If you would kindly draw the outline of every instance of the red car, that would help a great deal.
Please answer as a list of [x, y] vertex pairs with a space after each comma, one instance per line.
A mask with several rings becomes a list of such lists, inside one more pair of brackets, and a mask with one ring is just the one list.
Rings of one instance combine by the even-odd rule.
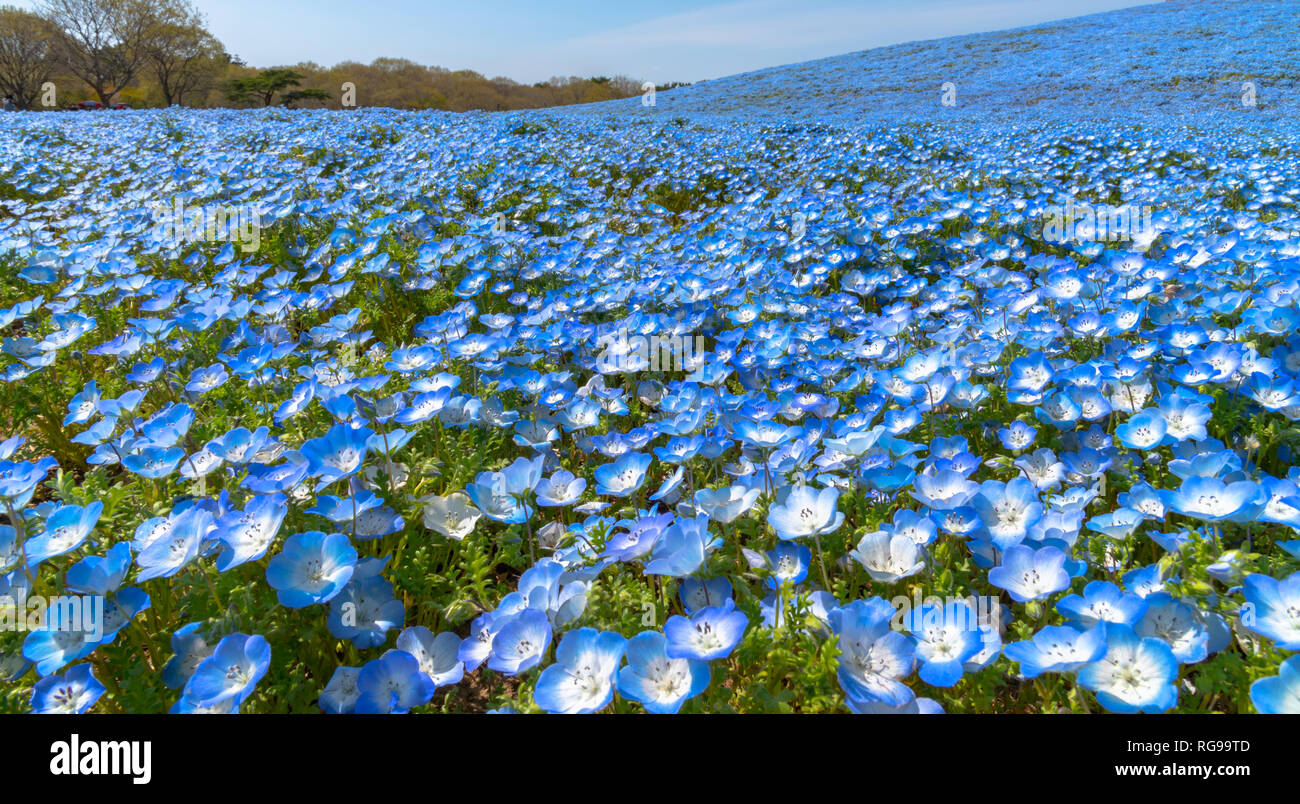
[[66, 109], [75, 111], [92, 110], [103, 110], [107, 109], [118, 110], [125, 110], [131, 108], [124, 103], [115, 103], [106, 106], [100, 102], [95, 100], [87, 100], [74, 104], [70, 104]]

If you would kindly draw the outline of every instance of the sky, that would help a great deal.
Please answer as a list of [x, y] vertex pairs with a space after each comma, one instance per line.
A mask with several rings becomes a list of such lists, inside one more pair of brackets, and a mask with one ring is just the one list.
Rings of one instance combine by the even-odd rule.
[[[438, 0], [192, 0], [226, 48], [252, 66], [266, 67], [310, 61], [327, 67], [344, 61], [368, 62], [384, 56], [533, 83], [557, 76], [625, 75], [638, 80], [692, 82], [897, 43], [1017, 27], [1143, 4], [1129, 0], [746, 0]], [[35, 0], [19, 0], [18, 5], [32, 7]]]

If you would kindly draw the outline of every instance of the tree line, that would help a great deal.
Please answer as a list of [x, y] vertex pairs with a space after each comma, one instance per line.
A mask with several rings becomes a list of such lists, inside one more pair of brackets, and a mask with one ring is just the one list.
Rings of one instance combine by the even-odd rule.
[[[626, 77], [558, 77], [534, 84], [522, 84], [503, 77], [488, 78], [476, 72], [421, 65], [405, 59], [379, 58], [369, 64], [346, 62], [330, 67], [308, 63], [259, 69], [245, 64], [207, 30], [205, 20], [189, 0], [41, 0], [34, 12], [0, 4], [0, 92], [21, 109], [61, 108], [85, 100], [139, 107], [183, 106], [244, 108], [270, 106], [330, 108], [368, 106], [455, 111], [479, 110], [497, 111], [603, 101], [642, 94], [642, 83]], [[658, 92], [682, 84], [657, 87]]]

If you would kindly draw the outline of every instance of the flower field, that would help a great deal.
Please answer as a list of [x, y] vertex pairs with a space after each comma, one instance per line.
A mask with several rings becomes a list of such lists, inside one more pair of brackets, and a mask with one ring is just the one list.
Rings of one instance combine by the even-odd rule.
[[8, 114], [0, 118], [0, 504], [0, 711], [136, 713], [715, 712], [999, 713], [1300, 712], [1300, 134], [1281, 117], [1257, 125], [1222, 116], [1189, 126], [1077, 119], [1042, 110], [989, 126], [972, 117], [816, 121], [708, 113], [709, 82], [697, 93], [552, 113], [466, 114], [385, 111], [166, 111]]

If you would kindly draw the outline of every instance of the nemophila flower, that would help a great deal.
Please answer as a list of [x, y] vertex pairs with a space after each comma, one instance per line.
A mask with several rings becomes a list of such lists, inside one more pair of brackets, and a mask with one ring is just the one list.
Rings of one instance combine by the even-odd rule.
[[908, 610], [903, 617], [904, 627], [916, 637], [915, 656], [920, 663], [919, 676], [925, 682], [938, 687], [951, 687], [959, 681], [963, 673], [963, 664], [980, 652], [982, 645], [982, 632], [976, 613], [965, 602], [953, 601], [940, 606], [926, 605]]
[[147, 447], [123, 457], [120, 462], [124, 468], [133, 473], [149, 479], [161, 479], [170, 476], [177, 468], [185, 457], [185, 451], [177, 447]]
[[67, 407], [68, 413], [63, 420], [62, 425], [65, 429], [72, 424], [80, 424], [89, 420], [97, 411], [100, 398], [100, 392], [95, 381], [91, 379], [82, 390], [69, 401]]
[[410, 654], [401, 650], [388, 650], [381, 657], [370, 661], [361, 667], [356, 679], [357, 695], [353, 707], [355, 714], [404, 714], [414, 707], [428, 703], [434, 692], [433, 682], [421, 671], [418, 661]]
[[1106, 641], [1104, 627], [1095, 625], [1087, 629], [1080, 629], [1068, 626], [1045, 626], [1029, 640], [1010, 643], [1002, 649], [1003, 655], [1020, 664], [1020, 673], [1024, 678], [1033, 679], [1046, 672], [1072, 673], [1082, 666], [1100, 660], [1106, 653]]
[[925, 567], [924, 552], [920, 546], [907, 535], [880, 530], [865, 534], [858, 543], [856, 548], [849, 555], [866, 569], [873, 580], [888, 583], [894, 583], [919, 572]]
[[1210, 633], [1204, 622], [1199, 616], [1196, 608], [1184, 602], [1175, 599], [1167, 593], [1159, 592], [1146, 596], [1147, 610], [1134, 628], [1139, 636], [1159, 638], [1169, 645], [1179, 663], [1188, 664], [1203, 661], [1208, 654]]
[[194, 370], [191, 374], [188, 382], [185, 386], [185, 390], [192, 395], [197, 396], [204, 394], [226, 383], [230, 376], [223, 364], [218, 363], [206, 367]]
[[419, 394], [411, 399], [410, 404], [396, 413], [394, 420], [403, 425], [410, 425], [426, 421], [432, 418], [440, 412], [452, 395], [452, 388], [444, 387], [433, 391]]
[[1189, 439], [1203, 439], [1207, 438], [1206, 424], [1213, 414], [1207, 403], [1199, 401], [1199, 397], [1191, 397], [1173, 394], [1165, 396], [1160, 400], [1159, 411], [1165, 422], [1166, 432], [1164, 443], [1170, 444]]
[[707, 663], [698, 659], [670, 658], [667, 653], [667, 638], [657, 631], [644, 631], [626, 642], [627, 665], [617, 671], [617, 691], [625, 698], [641, 703], [648, 712], [656, 714], [676, 714], [685, 701], [702, 693], [710, 684], [710, 673]]
[[280, 553], [270, 560], [266, 572], [267, 583], [277, 591], [279, 603], [290, 608], [301, 608], [333, 599], [351, 579], [357, 560], [357, 552], [346, 535], [339, 533], [325, 534], [317, 530], [293, 535], [286, 540]]
[[1270, 639], [1282, 650], [1300, 650], [1300, 570], [1280, 581], [1260, 573], [1251, 574], [1245, 577], [1243, 595], [1246, 601], [1240, 613], [1241, 622], [1243, 626]]
[[523, 523], [532, 516], [534, 510], [529, 503], [527, 498], [540, 481], [544, 455], [530, 460], [520, 457], [500, 472], [481, 472], [467, 488], [467, 492], [482, 513], [495, 520], [513, 524]]
[[1070, 584], [1070, 576], [1064, 567], [1068, 556], [1056, 547], [1044, 547], [1036, 550], [1024, 545], [1014, 545], [1006, 550], [1002, 557], [1002, 563], [988, 572], [989, 583], [1005, 590], [1018, 602], [1038, 600], [1068, 588]]
[[642, 571], [647, 575], [666, 575], [672, 577], [681, 577], [699, 572], [709, 552], [721, 545], [721, 540], [710, 533], [708, 517], [702, 515], [691, 519], [679, 517], [668, 526], [655, 542], [655, 546]]
[[267, 458], [268, 463], [276, 459], [275, 453], [283, 449], [282, 445], [269, 437], [269, 429], [263, 425], [252, 432], [243, 427], [234, 428], [221, 437], [208, 442], [207, 449], [228, 463], [239, 465], [243, 465], [271, 454], [275, 456]]
[[727, 657], [743, 637], [749, 622], [747, 615], [735, 610], [733, 601], [727, 599], [719, 606], [711, 606], [697, 610], [689, 618], [675, 615], [665, 623], [664, 632], [667, 642], [667, 655], [671, 658], [682, 658], [708, 661]]
[[1227, 483], [1214, 477], [1193, 476], [1186, 478], [1178, 490], [1161, 490], [1160, 496], [1170, 511], [1206, 521], [1216, 521], [1234, 518], [1249, 511], [1262, 510], [1266, 502], [1265, 494], [1257, 483], [1245, 480]]
[[536, 488], [536, 499], [539, 506], [548, 507], [567, 506], [577, 502], [587, 485], [587, 481], [566, 470], [557, 470], [551, 477], [543, 480]]
[[336, 638], [351, 640], [359, 650], [384, 644], [388, 630], [402, 627], [405, 620], [405, 608], [401, 600], [395, 599], [392, 584], [378, 574], [388, 560], [371, 558], [358, 562], [353, 570], [351, 580], [329, 602], [328, 628]]
[[330, 714], [353, 714], [361, 693], [358, 685], [361, 668], [355, 667], [341, 666], [336, 668], [329, 681], [319, 697], [318, 704], [323, 711]]
[[307, 440], [301, 447], [300, 453], [306, 460], [309, 475], [319, 478], [318, 491], [336, 481], [353, 475], [360, 469], [369, 448], [367, 442], [374, 432], [367, 428], [354, 428], [344, 424], [334, 424], [324, 437]]
[[801, 432], [800, 428], [784, 426], [772, 421], [755, 421], [744, 419], [736, 423], [733, 433], [740, 440], [761, 450], [771, 450], [784, 444], [797, 437]]
[[683, 608], [688, 615], [702, 608], [721, 605], [724, 600], [732, 599], [733, 590], [730, 581], [725, 577], [719, 577], [706, 580], [690, 577], [684, 577], [679, 583], [679, 594]]
[[1100, 627], [1105, 631], [1107, 650], [1102, 658], [1078, 670], [1078, 681], [1084, 687], [1096, 693], [1099, 703], [1109, 711], [1120, 713], [1165, 712], [1177, 703], [1177, 689], [1174, 683], [1178, 675], [1178, 663], [1169, 646], [1161, 640], [1151, 637], [1142, 638], [1128, 625], [1108, 623]]
[[650, 456], [642, 453], [632, 452], [621, 456], [612, 463], [597, 467], [594, 471], [597, 494], [608, 495], [621, 498], [630, 496], [638, 491], [645, 481], [646, 472], [652, 460]]
[[191, 622], [174, 632], [171, 637], [170, 644], [174, 655], [168, 661], [164, 667], [162, 677], [164, 684], [171, 689], [182, 689], [200, 663], [212, 653], [214, 647], [208, 644], [206, 638], [199, 630], [204, 624], [200, 622]]
[[693, 499], [694, 505], [697, 509], [708, 516], [710, 520], [723, 524], [729, 524], [751, 509], [761, 494], [761, 489], [734, 485], [716, 489], [701, 489], [696, 492]]
[[512, 593], [503, 598], [496, 610], [482, 613], [471, 622], [469, 637], [463, 639], [458, 649], [457, 657], [464, 665], [466, 672], [473, 672], [488, 659], [496, 634], [514, 615], [526, 608], [527, 604], [523, 596], [517, 593]]
[[742, 548], [745, 558], [752, 569], [765, 570], [770, 573], [766, 583], [770, 588], [778, 589], [785, 583], [798, 584], [807, 577], [811, 560], [811, 551], [807, 546], [790, 542], [779, 542], [774, 549], [763, 554], [746, 548]]
[[658, 542], [664, 531], [674, 522], [674, 514], [665, 514], [644, 516], [634, 521], [620, 521], [617, 528], [609, 537], [601, 556], [618, 561], [628, 561], [639, 558], [652, 550]]
[[768, 509], [767, 521], [780, 538], [792, 540], [834, 532], [844, 522], [844, 514], [836, 510], [840, 491], [832, 486], [817, 489], [803, 484], [784, 488], [777, 496], [779, 500]]
[[1124, 447], [1141, 451], [1151, 450], [1161, 445], [1164, 441], [1167, 430], [1166, 420], [1157, 410], [1144, 410], [1131, 417], [1115, 429], [1116, 436]]
[[586, 714], [598, 711], [608, 705], [613, 696], [615, 677], [627, 646], [627, 640], [618, 633], [601, 631], [593, 628], [582, 628], [566, 633], [555, 650], [557, 663], [547, 667], [541, 672], [534, 690], [534, 702], [549, 713]]
[[255, 496], [247, 503], [243, 511], [231, 510], [216, 520], [215, 538], [221, 541], [223, 548], [217, 560], [217, 569], [222, 572], [247, 562], [260, 559], [277, 537], [282, 523], [288, 511], [287, 499], [282, 493]]
[[945, 469], [932, 474], [923, 473], [916, 475], [913, 488], [908, 491], [915, 500], [937, 511], [948, 511], [966, 505], [980, 489], [979, 485], [970, 481], [961, 473], [949, 469]]
[[1144, 522], [1144, 517], [1138, 512], [1132, 509], [1120, 507], [1110, 512], [1099, 515], [1088, 520], [1087, 525], [1089, 529], [1102, 534], [1111, 539], [1122, 542], [1130, 536]]
[[938, 530], [936, 523], [927, 513], [919, 513], [906, 509], [900, 509], [895, 513], [888, 529], [897, 535], [904, 535], [919, 546], [923, 547], [931, 543], [937, 538]]
[[435, 688], [455, 684], [464, 677], [464, 663], [457, 657], [462, 640], [458, 635], [449, 631], [440, 633], [435, 636], [430, 630], [422, 626], [413, 626], [403, 630], [399, 635], [396, 642], [396, 648], [413, 656], [419, 664], [420, 670], [430, 681]]
[[1056, 607], [1061, 614], [1084, 628], [1091, 628], [1099, 623], [1112, 622], [1134, 627], [1145, 613], [1147, 608], [1146, 599], [1134, 593], [1124, 591], [1110, 581], [1096, 580], [1085, 585], [1082, 595], [1072, 594], [1064, 596], [1057, 602]]
[[443, 497], [433, 495], [423, 498], [422, 520], [425, 527], [455, 541], [460, 541], [472, 532], [482, 513], [471, 505], [470, 497], [461, 492], [457, 491]]
[[193, 706], [209, 708], [231, 699], [237, 705], [243, 702], [268, 669], [271, 656], [271, 648], [266, 639], [258, 635], [249, 636], [241, 633], [235, 633], [223, 638], [209, 656], [201, 661], [184, 687], [183, 698]]
[[65, 674], [58, 676], [47, 676], [34, 685], [30, 701], [33, 714], [82, 714], [88, 711], [106, 691], [106, 687], [95, 678], [91, 664], [82, 664], [69, 669]]
[[585, 609], [587, 585], [585, 581], [573, 578], [567, 574], [563, 563], [553, 558], [547, 558], [539, 561], [521, 575], [517, 584], [517, 594], [522, 597], [527, 607], [546, 612], [554, 627], [560, 628], [578, 618]]
[[308, 475], [309, 465], [304, 461], [283, 463], [273, 466], [253, 465], [249, 467], [249, 474], [240, 482], [241, 486], [256, 494], [269, 494], [277, 492], [293, 492]]
[[84, 543], [93, 530], [103, 509], [103, 503], [96, 501], [85, 506], [65, 505], [58, 508], [46, 518], [44, 532], [27, 540], [23, 546], [28, 566], [33, 567], [51, 558], [70, 552]]
[[1038, 491], [1047, 491], [1057, 489], [1066, 478], [1066, 465], [1058, 459], [1051, 449], [1041, 448], [1031, 453], [1022, 455], [1013, 462], [1014, 466], [1022, 472]]
[[7, 460], [0, 461], [0, 497], [7, 501], [17, 509], [26, 506], [37, 485], [42, 482], [50, 470], [59, 465], [53, 457], [46, 457], [34, 462], [14, 462]]
[[1018, 420], [1010, 423], [1008, 427], [999, 429], [997, 433], [999, 440], [1005, 448], [1017, 452], [1027, 449], [1032, 446], [1036, 437], [1037, 429], [1028, 424]]
[[[132, 545], [138, 550], [135, 561], [140, 570], [136, 580], [141, 582], [158, 577], [171, 577], [197, 557], [202, 544], [216, 528], [213, 514], [205, 508], [193, 505], [178, 514], [174, 513], [165, 520], [152, 520], [141, 527], [150, 526], [148, 540]], [[138, 529], [137, 540], [142, 535]]]
[[895, 608], [882, 598], [873, 597], [866, 600], [857, 600], [830, 613], [831, 626], [837, 635], [840, 654], [837, 675], [840, 685], [848, 697], [860, 701], [872, 701], [894, 706], [904, 705], [915, 697], [910, 688], [901, 683], [901, 679], [910, 674], [915, 664], [913, 640], [892, 628], [891, 624], [897, 614]]
[[981, 484], [979, 491], [971, 500], [972, 507], [977, 511], [989, 541], [999, 550], [1006, 550], [1024, 539], [1033, 525], [1042, 517], [1044, 509], [1034, 485], [1024, 478], [1018, 477], [1004, 483], [994, 480], [988, 480]]
[[506, 618], [491, 640], [491, 646], [486, 664], [490, 669], [512, 676], [528, 671], [539, 664], [552, 639], [552, 629], [550, 621], [544, 612], [534, 608], [526, 608]]
[[1257, 711], [1262, 714], [1300, 714], [1300, 654], [1286, 660], [1278, 667], [1278, 675], [1259, 679], [1250, 686], [1250, 697]]
[[[89, 598], [84, 598], [73, 605], [55, 601], [44, 610], [44, 616], [39, 630], [30, 631], [23, 641], [22, 650], [23, 657], [34, 664], [38, 673], [43, 676], [50, 675], [66, 665], [90, 655], [100, 643], [103, 637], [103, 622], [97, 620]], [[19, 609], [19, 614], [31, 615]]]

